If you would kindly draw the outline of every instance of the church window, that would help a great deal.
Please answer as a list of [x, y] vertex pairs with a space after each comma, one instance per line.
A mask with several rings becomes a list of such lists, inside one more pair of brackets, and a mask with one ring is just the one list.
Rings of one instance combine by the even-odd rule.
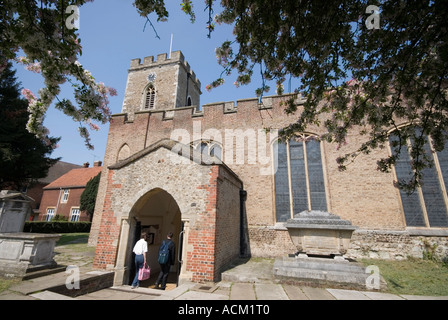
[[[421, 186], [410, 194], [405, 191], [400, 189], [400, 195], [406, 226], [411, 227], [448, 227], [448, 198], [446, 189], [448, 181], [448, 145], [440, 152], [433, 151], [431, 141], [426, 136], [425, 153], [433, 161], [434, 165], [423, 170], [423, 180]], [[410, 154], [410, 148], [413, 142], [409, 139], [402, 143], [399, 152], [399, 158], [395, 164], [395, 171], [398, 181], [409, 181], [413, 174], [411, 166], [412, 158]], [[389, 137], [390, 146], [397, 145], [400, 139], [395, 130]], [[395, 148], [391, 148], [393, 153], [398, 152]]]
[[128, 158], [131, 154], [131, 152], [129, 146], [126, 144], [124, 144], [120, 149], [118, 153], [117, 160], [118, 161], [124, 160], [124, 159]]
[[215, 157], [219, 159], [222, 159], [222, 149], [220, 145], [216, 144], [214, 144], [210, 149], [210, 155]]
[[203, 140], [199, 142], [195, 142], [191, 143], [192, 146], [203, 155], [205, 155], [217, 158], [220, 162], [222, 159], [222, 149], [221, 145], [217, 142], [212, 140]]
[[149, 85], [146, 90], [145, 96], [144, 107], [145, 110], [149, 110], [154, 109], [155, 101], [155, 89], [153, 85]]
[[319, 141], [312, 136], [302, 135], [298, 135], [285, 143], [277, 142], [276, 149], [277, 157], [274, 157], [274, 164], [276, 169], [274, 177], [275, 183], [275, 198], [276, 222], [284, 222], [289, 219], [295, 214], [305, 210], [318, 210], [327, 211], [327, 206], [326, 193], [322, 163], [321, 146]]

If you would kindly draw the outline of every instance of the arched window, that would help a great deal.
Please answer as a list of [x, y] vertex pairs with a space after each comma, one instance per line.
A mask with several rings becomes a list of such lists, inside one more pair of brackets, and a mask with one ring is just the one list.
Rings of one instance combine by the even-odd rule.
[[144, 108], [145, 110], [149, 110], [154, 109], [155, 101], [155, 89], [153, 85], [151, 83], [147, 88], [146, 90], [144, 104]]
[[197, 151], [201, 152], [202, 155], [205, 155], [217, 158], [220, 162], [222, 159], [222, 149], [221, 145], [217, 142], [212, 140], [203, 140], [199, 141], [193, 142], [191, 144]]
[[125, 143], [119, 150], [117, 156], [117, 161], [119, 161], [123, 160], [127, 158], [131, 155], [131, 152], [129, 146]]
[[275, 181], [276, 222], [283, 222], [293, 217], [293, 215], [305, 210], [327, 210], [327, 204], [320, 143], [315, 137], [307, 135], [298, 135], [284, 143], [277, 142], [276, 155], [278, 156], [274, 157], [275, 173], [274, 177]]
[[[447, 194], [448, 172], [448, 145], [446, 145], [443, 151], [439, 152], [433, 151], [431, 140], [425, 137], [426, 142], [425, 147], [426, 156], [430, 157], [434, 165], [423, 170], [423, 180], [421, 186], [410, 194], [400, 189], [400, 196], [406, 224], [409, 227], [448, 227], [448, 198]], [[411, 166], [412, 158], [410, 154], [410, 148], [413, 142], [409, 139], [408, 141], [402, 141], [400, 146], [400, 138], [395, 130], [389, 137], [392, 153], [399, 152], [399, 157], [395, 164], [395, 171], [398, 181], [404, 180], [408, 182], [413, 173]], [[398, 152], [394, 146], [400, 147]]]
[[187, 106], [192, 106], [192, 100], [190, 96], [187, 98]]

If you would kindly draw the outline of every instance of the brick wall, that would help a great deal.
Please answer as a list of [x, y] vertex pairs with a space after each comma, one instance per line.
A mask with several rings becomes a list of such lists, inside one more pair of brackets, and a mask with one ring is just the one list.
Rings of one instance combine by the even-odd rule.
[[[192, 162], [174, 165], [170, 162], [171, 156], [180, 157], [164, 147], [160, 147], [143, 154], [122, 166], [115, 166], [108, 169], [103, 209], [98, 229], [97, 247], [94, 262], [94, 268], [106, 269], [114, 267], [117, 258], [121, 219], [134, 219], [138, 211], [133, 209], [135, 204], [153, 189], [162, 189], [171, 195], [176, 202], [181, 212], [183, 220], [188, 220], [190, 228], [186, 246], [184, 250], [187, 271], [191, 276], [193, 281], [211, 281], [219, 279], [221, 269], [238, 255], [239, 245], [238, 228], [230, 228], [234, 224], [239, 225], [239, 191], [242, 183], [226, 168], [219, 165], [204, 165]], [[218, 200], [220, 192], [226, 195], [220, 201], [230, 202], [219, 204]], [[181, 183], [187, 183], [189, 188], [180, 188]], [[124, 232], [133, 232], [130, 230], [120, 230]], [[220, 225], [219, 232], [215, 226]]]
[[93, 268], [106, 269], [110, 269], [115, 266], [116, 256], [118, 247], [117, 245], [120, 232], [120, 226], [116, 218], [114, 211], [112, 198], [114, 190], [121, 189], [121, 184], [117, 184], [113, 180], [114, 171], [110, 170], [107, 177], [107, 183], [108, 187], [105, 196], [103, 213], [101, 216], [101, 221], [99, 226], [98, 237], [96, 248], [95, 258], [93, 264]]
[[[39, 209], [39, 216], [36, 221], [44, 221], [46, 216], [47, 210], [50, 207], [55, 209], [55, 215], [63, 216], [70, 220], [71, 214], [71, 208], [80, 208], [80, 198], [85, 188], [71, 188], [69, 192], [69, 196], [67, 202], [60, 202], [64, 191], [57, 189], [44, 190], [42, 197], [41, 203]], [[90, 218], [85, 211], [82, 211], [80, 215], [79, 221], [90, 221]]]
[[[236, 141], [226, 141], [226, 130], [241, 130], [239, 134], [245, 134], [249, 130], [255, 131], [265, 128], [281, 128], [291, 123], [296, 119], [296, 115], [286, 115], [282, 103], [291, 96], [286, 95], [278, 97], [264, 97], [264, 105], [258, 105], [258, 99], [240, 100], [236, 103], [220, 103], [205, 105], [200, 113], [194, 107], [177, 109], [169, 112], [158, 110], [151, 112], [136, 112], [133, 122], [126, 121], [126, 114], [114, 115], [110, 128], [103, 170], [117, 161], [120, 148], [125, 144], [129, 145], [130, 153], [133, 154], [162, 139], [170, 138], [180, 140], [180, 136], [172, 136], [176, 129], [180, 129], [191, 141], [181, 141], [187, 143], [201, 137], [207, 138], [210, 133], [217, 134], [223, 145], [227, 143], [233, 147], [233, 159], [225, 162], [229, 167], [244, 182], [244, 188], [247, 192], [246, 209], [250, 249], [250, 253], [261, 256], [276, 254], [280, 255], [292, 245], [286, 231], [275, 227], [275, 200], [273, 175], [260, 175], [260, 168], [259, 164], [237, 163], [237, 154], [243, 146], [237, 146]], [[346, 172], [339, 172], [335, 159], [347, 152], [354, 150], [364, 139], [354, 130], [349, 136], [347, 145], [338, 150], [336, 145], [323, 142], [323, 163], [329, 211], [351, 221], [360, 228], [401, 230], [405, 228], [398, 192], [393, 186], [393, 175], [382, 173], [376, 170], [376, 161], [387, 154], [387, 149], [374, 151], [368, 156], [359, 156]], [[100, 223], [100, 218], [106, 190], [106, 180], [102, 177], [97, 200], [97, 208], [89, 242], [94, 246]], [[310, 126], [308, 132], [318, 135], [323, 133], [322, 128]], [[244, 148], [246, 160], [250, 151], [246, 144]], [[268, 234], [271, 241], [261, 241]], [[265, 156], [271, 157], [269, 146]], [[227, 160], [224, 150], [223, 159]]]
[[229, 170], [224, 167], [219, 167], [219, 175], [217, 179], [217, 191], [216, 212], [217, 210], [215, 237], [215, 246], [216, 250], [215, 257], [215, 273], [219, 278], [221, 273], [233, 260], [239, 256], [240, 252], [240, 218], [240, 191], [243, 187], [241, 181]]

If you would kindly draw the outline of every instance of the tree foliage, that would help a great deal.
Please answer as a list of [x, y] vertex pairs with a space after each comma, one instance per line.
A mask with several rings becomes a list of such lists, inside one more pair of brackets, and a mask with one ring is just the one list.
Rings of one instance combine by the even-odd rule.
[[37, 138], [26, 130], [25, 126], [29, 115], [27, 111], [28, 104], [26, 100], [20, 97], [20, 86], [15, 76], [15, 71], [9, 63], [0, 75], [0, 189], [11, 189], [20, 190], [31, 185], [35, 181], [46, 176], [49, 168], [60, 159], [51, 159], [49, 155], [53, 152], [53, 147], [60, 139], [46, 136], [47, 143]]
[[98, 175], [88, 181], [85, 189], [81, 195], [80, 200], [80, 210], [82, 211], [86, 211], [90, 218], [91, 221], [94, 213], [96, 200], [101, 174], [100, 172]]
[[[349, 132], [355, 130], [365, 136], [366, 141], [338, 159], [341, 171], [360, 154], [369, 154], [373, 149], [384, 147], [391, 130], [400, 128], [403, 123], [409, 124], [408, 129], [399, 130], [400, 143], [393, 145], [394, 151], [391, 156], [378, 161], [378, 170], [389, 171], [400, 155], [400, 146], [410, 139], [414, 141], [411, 150], [414, 175], [411, 181], [400, 183], [401, 187], [415, 188], [422, 180], [422, 168], [432, 165], [430, 157], [424, 155], [429, 136], [436, 152], [444, 148], [448, 130], [447, 103], [448, 48], [446, 19], [448, 12], [448, 0], [340, 0], [336, 1], [316, 0], [222, 0], [219, 5], [216, 0], [206, 0], [202, 5], [209, 14], [207, 28], [209, 37], [217, 25], [224, 23], [234, 25], [234, 39], [225, 42], [215, 51], [224, 75], [237, 74], [236, 86], [248, 84], [256, 71], [262, 75], [262, 83], [256, 93], [260, 96], [269, 89], [268, 81], [276, 82], [278, 94], [284, 93], [283, 83], [290, 79], [298, 80], [297, 93], [304, 97], [306, 103], [298, 105], [297, 99], [290, 99], [285, 111], [297, 114], [297, 120], [281, 132], [285, 139], [295, 132], [304, 131], [311, 125], [320, 125], [326, 131], [320, 139], [345, 145]], [[74, 94], [80, 108], [75, 108], [70, 101], [58, 101], [57, 106], [78, 121], [89, 123], [93, 119], [106, 122], [109, 116], [107, 108], [107, 95], [115, 92], [104, 86], [99, 87], [88, 72], [74, 62], [81, 52], [80, 41], [73, 30], [64, 30], [58, 14], [57, 3], [81, 5], [88, 1], [21, 1], [2, 2], [0, 25], [2, 29], [0, 51], [4, 61], [13, 59], [20, 60], [15, 54], [20, 47], [26, 54], [25, 62], [29, 69], [45, 70], [46, 86], [37, 98], [30, 97], [31, 118], [28, 124], [30, 132], [42, 132], [41, 121], [49, 104], [58, 93], [60, 84], [72, 77], [78, 81]], [[135, 0], [133, 4], [141, 16], [154, 27], [149, 16], [154, 13], [159, 21], [165, 21], [170, 17], [163, 0]], [[195, 22], [195, 9], [191, 0], [179, 0], [182, 10]], [[209, 90], [224, 83], [222, 76], [205, 87]], [[82, 127], [81, 132], [89, 146], [87, 129]], [[414, 130], [413, 126], [419, 126], [422, 130]], [[219, 14], [212, 16], [219, 9]]]
[[[92, 0], [45, 0], [39, 1], [21, 0], [5, 1], [1, 0], [0, 5], [0, 72], [4, 69], [9, 61], [15, 61], [24, 65], [28, 70], [42, 74], [46, 86], [40, 90], [37, 96], [28, 89], [26, 96], [30, 115], [27, 125], [27, 129], [42, 139], [46, 139], [46, 129], [43, 125], [45, 114], [52, 102], [56, 99], [55, 107], [80, 124], [79, 131], [89, 149], [94, 149], [90, 142], [88, 126], [94, 130], [100, 129], [93, 121], [104, 123], [110, 120], [110, 111], [108, 105], [108, 95], [116, 95], [115, 89], [107, 87], [102, 83], [97, 83], [91, 73], [79, 63], [78, 58], [82, 53], [81, 40], [76, 33], [77, 29], [70, 23], [76, 20], [74, 8]], [[59, 100], [60, 86], [66, 82], [71, 83], [74, 90], [74, 96], [77, 106], [67, 99]], [[26, 56], [18, 56], [23, 52]]]
[[[400, 155], [400, 146], [410, 138], [414, 142], [411, 147], [413, 176], [412, 180], [398, 182], [401, 188], [412, 190], [421, 183], [423, 167], [434, 165], [425, 153], [426, 136], [430, 136], [435, 150], [439, 151], [444, 148], [448, 130], [447, 103], [448, 59], [448, 31], [445, 20], [448, 15], [448, 1], [370, 1], [350, 0], [330, 1], [272, 1], [256, 0], [252, 1], [225, 1], [224, 10], [216, 19], [221, 22], [234, 24], [235, 43], [228, 42], [218, 49], [224, 66], [229, 71], [238, 71], [238, 83], [244, 84], [250, 81], [255, 65], [259, 67], [264, 78], [275, 80], [281, 94], [282, 83], [289, 77], [298, 78], [301, 83], [297, 89], [306, 99], [303, 107], [297, 104], [295, 98], [290, 100], [286, 110], [289, 114], [297, 111], [298, 120], [282, 131], [283, 137], [287, 137], [297, 131], [304, 132], [310, 124], [324, 126], [326, 133], [320, 138], [341, 145], [346, 144], [350, 130], [356, 130], [366, 137], [366, 142], [338, 159], [339, 166], [342, 171], [360, 153], [368, 154], [375, 148], [384, 147], [391, 131], [404, 123], [409, 125], [406, 129], [398, 130], [401, 142], [392, 146], [394, 150], [391, 156], [378, 161], [378, 170], [389, 171]], [[366, 10], [370, 5], [377, 5], [378, 28], [369, 28], [367, 19], [371, 18], [372, 11]], [[413, 130], [416, 125], [423, 130]], [[263, 86], [257, 92], [266, 90]]]

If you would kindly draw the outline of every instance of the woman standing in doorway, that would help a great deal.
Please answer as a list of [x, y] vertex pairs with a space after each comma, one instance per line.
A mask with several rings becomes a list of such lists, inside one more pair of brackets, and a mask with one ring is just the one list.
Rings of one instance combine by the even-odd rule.
[[140, 240], [136, 243], [133, 249], [133, 251], [135, 254], [135, 264], [136, 272], [131, 288], [134, 289], [138, 287], [139, 287], [139, 282], [138, 277], [140, 269], [147, 263], [146, 256], [146, 254], [148, 250], [147, 241], [146, 243], [147, 235], [144, 231], [143, 233], [142, 231]]

